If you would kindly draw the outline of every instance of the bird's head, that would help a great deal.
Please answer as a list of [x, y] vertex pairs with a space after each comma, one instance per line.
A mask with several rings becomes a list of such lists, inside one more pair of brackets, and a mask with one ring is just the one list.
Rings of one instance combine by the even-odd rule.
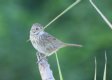
[[33, 34], [37, 34], [44, 30], [43, 26], [42, 25], [38, 23], [34, 23], [31, 28], [30, 33]]

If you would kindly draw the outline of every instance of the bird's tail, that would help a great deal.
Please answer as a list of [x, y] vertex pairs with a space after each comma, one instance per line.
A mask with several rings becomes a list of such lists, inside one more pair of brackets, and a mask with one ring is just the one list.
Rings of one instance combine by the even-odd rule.
[[73, 44], [65, 43], [65, 46], [71, 46], [80, 47], [84, 47], [81, 45], [77, 44]]

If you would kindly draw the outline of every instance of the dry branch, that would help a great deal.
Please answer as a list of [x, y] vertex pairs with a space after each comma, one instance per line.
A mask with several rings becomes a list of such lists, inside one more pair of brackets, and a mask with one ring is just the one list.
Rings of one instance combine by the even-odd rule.
[[43, 57], [42, 53], [38, 53], [40, 52], [36, 53], [38, 61], [37, 64], [38, 64], [40, 73], [42, 80], [55, 80], [51, 69], [50, 70], [50, 66], [48, 62], [46, 57], [43, 58]]

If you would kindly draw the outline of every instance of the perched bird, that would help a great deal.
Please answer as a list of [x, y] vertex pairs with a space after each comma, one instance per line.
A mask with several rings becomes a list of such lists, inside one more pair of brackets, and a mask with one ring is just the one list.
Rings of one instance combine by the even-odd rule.
[[58, 39], [48, 33], [44, 31], [44, 27], [38, 23], [36, 23], [32, 25], [30, 32], [30, 40], [34, 48], [39, 52], [46, 56], [46, 57], [51, 55], [57, 51], [61, 48], [68, 46], [73, 46], [82, 47], [82, 45], [74, 44], [65, 43]]

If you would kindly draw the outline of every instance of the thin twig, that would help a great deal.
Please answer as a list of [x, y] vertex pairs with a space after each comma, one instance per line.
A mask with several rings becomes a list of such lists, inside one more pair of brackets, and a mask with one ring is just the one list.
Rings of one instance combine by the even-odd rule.
[[97, 70], [97, 65], [96, 56], [95, 59], [95, 69], [94, 80], [96, 80]]
[[100, 15], [110, 28], [112, 29], [112, 25], [109, 21], [103, 14], [97, 7], [93, 2], [92, 0], [89, 0], [92, 5], [95, 9]]
[[62, 74], [59, 61], [58, 58], [57, 53], [55, 52], [57, 64], [59, 73], [60, 80], [64, 80]]
[[55, 21], [60, 17], [67, 12], [69, 11], [67, 10], [69, 10], [80, 2], [82, 0], [78, 0], [76, 1], [67, 8], [56, 17], [45, 26], [44, 29], [46, 28]]
[[103, 80], [106, 80], [106, 75], [107, 63], [107, 59], [106, 50], [105, 53], [105, 65], [104, 69]]

